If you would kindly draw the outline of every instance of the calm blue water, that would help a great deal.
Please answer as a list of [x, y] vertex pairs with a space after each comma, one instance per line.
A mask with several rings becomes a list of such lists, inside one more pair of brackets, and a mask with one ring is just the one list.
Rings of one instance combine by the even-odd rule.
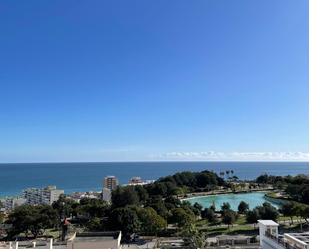
[[55, 185], [59, 188], [64, 189], [66, 193], [77, 191], [100, 190], [103, 177], [107, 175], [113, 175], [117, 176], [122, 184], [127, 183], [132, 176], [140, 176], [144, 179], [154, 179], [181, 171], [194, 171], [211, 170], [218, 172], [228, 170], [234, 170], [235, 174], [242, 179], [252, 179], [263, 173], [278, 175], [284, 175], [309, 174], [309, 162], [296, 162], [291, 163], [287, 162], [136, 162], [128, 163], [58, 163], [0, 164], [0, 196], [14, 195], [19, 194], [22, 189], [29, 187], [42, 187], [48, 185]]
[[263, 204], [264, 202], [268, 202], [272, 204], [274, 206], [278, 208], [278, 205], [269, 201], [265, 199], [265, 193], [261, 192], [254, 192], [252, 193], [230, 194], [216, 195], [210, 196], [196, 197], [188, 199], [187, 199], [190, 203], [194, 204], [196, 202], [200, 204], [204, 207], [209, 207], [214, 203], [217, 210], [220, 210], [224, 202], [228, 202], [231, 206], [231, 209], [236, 211], [238, 210], [238, 206], [241, 201], [244, 201], [249, 204], [249, 208], [252, 209]]

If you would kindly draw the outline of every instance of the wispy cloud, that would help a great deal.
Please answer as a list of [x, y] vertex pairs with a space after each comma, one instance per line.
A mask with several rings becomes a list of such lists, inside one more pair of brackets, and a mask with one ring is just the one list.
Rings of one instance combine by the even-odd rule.
[[239, 161], [256, 161], [260, 160], [267, 161], [309, 161], [309, 152], [225, 152], [208, 151], [204, 152], [172, 152], [164, 153], [158, 156], [158, 159], [165, 160], [207, 160], [212, 161], [210, 160], [218, 161], [222, 160]]

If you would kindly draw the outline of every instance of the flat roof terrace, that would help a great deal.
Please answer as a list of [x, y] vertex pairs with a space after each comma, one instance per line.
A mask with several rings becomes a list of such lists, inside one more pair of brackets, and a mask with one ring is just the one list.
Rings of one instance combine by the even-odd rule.
[[90, 232], [76, 233], [76, 235], [74, 239], [75, 242], [82, 241], [93, 241], [112, 240], [117, 240], [119, 237], [121, 232], [120, 231], [116, 231], [114, 232]]

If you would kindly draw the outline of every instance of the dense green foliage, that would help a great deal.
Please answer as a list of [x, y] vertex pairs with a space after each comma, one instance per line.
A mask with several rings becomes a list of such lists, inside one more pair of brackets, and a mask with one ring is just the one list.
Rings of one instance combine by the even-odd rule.
[[27, 237], [30, 232], [34, 238], [43, 233], [45, 229], [50, 228], [56, 226], [58, 221], [57, 218], [57, 213], [51, 206], [43, 205], [37, 206], [23, 205], [16, 208], [9, 216], [8, 223], [13, 224], [12, 228], [9, 232], [9, 235], [12, 237], [21, 233], [25, 233]]
[[223, 223], [228, 225], [228, 228], [229, 226], [234, 224], [237, 218], [237, 213], [235, 211], [231, 210], [225, 210], [222, 214], [222, 221]]
[[272, 220], [276, 221], [279, 215], [279, 214], [278, 210], [269, 203], [268, 202], [264, 202], [263, 205], [255, 207], [254, 209], [247, 212], [246, 215], [246, 219], [248, 223], [257, 223], [257, 220], [261, 219], [268, 220]]
[[293, 216], [297, 214], [298, 210], [297, 211], [297, 206], [292, 202], [286, 202], [288, 203], [284, 203], [281, 207], [280, 212], [285, 216], [287, 216], [291, 218], [291, 222], [293, 223]]
[[130, 186], [126, 187], [117, 187], [116, 191], [115, 189], [112, 195], [112, 203], [114, 208], [120, 207], [124, 207], [128, 205], [139, 205], [140, 199], [138, 193], [133, 186]]
[[210, 223], [214, 223], [217, 222], [217, 218], [215, 212], [212, 208], [206, 208], [202, 211], [201, 216], [202, 214], [202, 218], [207, 219]]
[[271, 184], [277, 187], [278, 188], [285, 190], [285, 192], [289, 195], [291, 199], [295, 201], [300, 202], [307, 204], [309, 204], [309, 180], [308, 176], [304, 175], [292, 176], [273, 176], [265, 174], [258, 177], [257, 176], [256, 182], [260, 184]]
[[227, 225], [229, 229], [229, 226], [234, 224], [238, 217], [237, 213], [235, 211], [231, 210], [231, 207], [229, 203], [227, 202], [226, 202], [221, 206], [221, 210], [222, 222]]
[[281, 206], [280, 211], [284, 216], [286, 216], [290, 217], [292, 225], [293, 223], [293, 216], [297, 216], [302, 218], [306, 220], [308, 224], [309, 212], [309, 206], [304, 204], [300, 204], [292, 201], [289, 202], [287, 202]]
[[[165, 177], [158, 180], [157, 184], [167, 184], [166, 186], [172, 188], [173, 192], [181, 192], [188, 191], [192, 192], [201, 191], [206, 191], [215, 189], [216, 187], [225, 185], [225, 181], [215, 173], [210, 171], [203, 171], [201, 172], [181, 172], [174, 175]], [[165, 195], [161, 192], [157, 192], [156, 194]], [[176, 193], [171, 193], [174, 194]]]
[[241, 201], [238, 206], [238, 212], [239, 214], [243, 214], [247, 212], [249, 209], [249, 204], [243, 201]]

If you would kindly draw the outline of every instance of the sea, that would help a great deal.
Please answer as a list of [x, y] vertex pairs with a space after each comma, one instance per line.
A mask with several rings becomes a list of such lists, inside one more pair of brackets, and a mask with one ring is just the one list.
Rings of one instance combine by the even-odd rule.
[[23, 189], [31, 187], [44, 187], [50, 185], [55, 185], [60, 189], [64, 189], [65, 193], [95, 191], [100, 191], [102, 187], [103, 178], [108, 175], [115, 175], [119, 180], [120, 184], [124, 184], [128, 183], [129, 179], [135, 176], [139, 176], [145, 180], [155, 180], [161, 177], [184, 171], [198, 171], [209, 170], [217, 173], [228, 170], [233, 170], [235, 175], [241, 179], [251, 180], [264, 173], [283, 176], [288, 175], [309, 174], [309, 162], [94, 162], [89, 163], [18, 163], [0, 164], [0, 197], [20, 195]]

